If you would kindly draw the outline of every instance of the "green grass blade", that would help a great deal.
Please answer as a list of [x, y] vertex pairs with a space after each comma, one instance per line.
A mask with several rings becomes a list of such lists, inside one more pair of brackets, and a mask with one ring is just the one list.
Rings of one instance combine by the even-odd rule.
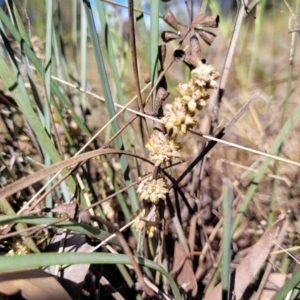
[[[0, 8], [0, 19], [7, 28], [14, 38], [21, 46], [22, 51], [26, 54], [30, 62], [33, 64], [42, 80], [43, 80], [43, 69], [40, 62], [31, 48], [24, 40], [1, 7]], [[75, 112], [73, 107], [69, 101], [65, 97], [59, 89], [56, 83], [51, 79], [51, 90], [58, 98], [62, 105], [66, 105], [71, 111], [72, 117], [82, 131], [89, 134], [89, 131], [83, 122], [78, 116]]]
[[[70, 146], [74, 146], [74, 143], [66, 124], [63, 117], [61, 113], [62, 112], [63, 102], [58, 103], [55, 101], [51, 101], [51, 103], [54, 109], [55, 114], [58, 119], [60, 126], [62, 126], [65, 135], [67, 140], [70, 145]], [[60, 56], [56, 40], [55, 34], [55, 30], [53, 28], [52, 33], [53, 31], [52, 39], [53, 57], [52, 55], [53, 62], [53, 66], [52, 70], [55, 76], [59, 78], [63, 78], [63, 77], [60, 66]], [[63, 88], [58, 85], [60, 90], [63, 90], [61, 89]]]
[[[59, 44], [60, 48], [58, 60], [61, 63], [57, 66], [60, 67], [62, 71], [63, 77], [67, 82], [68, 82], [72, 81], [70, 79], [68, 67], [67, 56], [64, 38], [65, 35], [63, 31], [63, 20], [61, 12], [60, 2], [57, 2], [56, 17], [55, 19], [57, 20], [55, 25], [56, 31], [56, 35], [59, 41]], [[66, 87], [67, 91], [67, 93], [70, 93], [69, 88], [70, 87]]]
[[0, 75], [7, 88], [12, 94], [20, 109], [23, 114], [32, 128], [36, 129], [35, 133], [39, 141], [44, 147], [48, 149], [50, 155], [54, 163], [60, 161], [60, 157], [57, 152], [56, 149], [50, 139], [36, 115], [32, 108], [29, 104], [26, 96], [17, 83], [16, 79], [2, 57], [0, 57], [0, 67], [1, 71]]
[[[32, 216], [24, 216], [20, 215], [20, 216], [11, 217], [11, 215], [6, 216], [0, 216], [0, 224], [10, 224], [21, 223], [33, 225], [47, 225], [59, 228], [63, 228], [92, 237], [102, 240], [106, 239], [111, 236], [111, 234], [96, 227], [91, 226], [86, 224], [79, 223], [75, 221], [70, 220], [66, 220], [61, 222], [56, 218]], [[108, 243], [120, 246], [120, 244], [116, 238], [112, 238]]]
[[71, 32], [72, 38], [72, 46], [73, 64], [74, 69], [77, 73], [78, 70], [77, 59], [77, 25], [78, 27], [77, 20], [77, 13], [78, 3], [73, 1], [72, 4], [72, 28]]
[[[80, 82], [81, 88], [86, 89], [86, 74], [87, 54], [87, 22], [86, 15], [84, 11], [84, 5], [82, 0], [80, 6], [81, 11], [80, 28]], [[87, 108], [86, 101], [86, 95], [85, 93], [81, 93], [81, 104], [83, 112], [85, 113]]]
[[105, 37], [105, 42], [110, 68], [111, 69], [114, 81], [118, 99], [120, 103], [124, 105], [125, 102], [120, 79], [116, 63], [116, 59], [114, 51], [112, 44], [112, 39], [109, 28], [109, 24], [107, 22], [106, 18], [106, 14], [103, 7], [103, 3], [100, 1], [96, 1], [97, 5], [98, 14], [100, 19], [101, 27], [103, 30]]
[[227, 295], [226, 299], [228, 299], [229, 294], [230, 290], [230, 268], [231, 256], [230, 252], [231, 248], [231, 233], [232, 213], [233, 187], [227, 178], [223, 179], [224, 186], [224, 190], [223, 195], [224, 195], [223, 202], [223, 227], [222, 242], [223, 254], [222, 275], [221, 273], [222, 279], [222, 295]]
[[[84, 5], [86, 13], [88, 24], [90, 35], [92, 42], [94, 50], [98, 72], [100, 77], [100, 80], [104, 95], [106, 105], [109, 118], [113, 118], [115, 114], [115, 110], [111, 93], [104, 63], [102, 53], [98, 39], [97, 33], [90, 1], [84, 1]], [[115, 140], [116, 148], [121, 149], [123, 144], [119, 135]], [[114, 133], [118, 131], [119, 127], [117, 122], [115, 119], [112, 123], [112, 129]]]
[[[271, 159], [267, 158], [265, 160], [259, 169], [257, 174], [252, 181], [253, 182], [248, 189], [243, 202], [234, 220], [232, 228], [234, 232], [236, 230], [240, 222], [248, 207], [250, 202], [256, 191], [258, 187], [259, 182], [261, 181], [265, 174], [268, 168], [269, 162], [270, 164]], [[283, 141], [289, 133], [293, 125], [300, 115], [300, 104], [294, 110], [292, 114], [282, 127], [273, 144], [270, 151], [270, 154], [276, 154]]]
[[12, 2], [12, 11], [15, 22], [18, 29], [18, 30], [25, 41], [28, 45], [31, 45], [31, 42], [26, 30], [23, 24], [22, 18], [21, 17], [19, 13], [15, 4], [15, 2]]
[[297, 270], [290, 279], [276, 294], [272, 299], [273, 300], [283, 300], [288, 294], [288, 293], [298, 285], [300, 281], [300, 268], [297, 269]]
[[[78, 62], [77, 56], [78, 58], [77, 49], [77, 35], [78, 37], [77, 30], [77, 25], [78, 27], [77, 18], [77, 11], [78, 3], [73, 1], [72, 4], [72, 28], [71, 32], [72, 46], [72, 53], [71, 68], [72, 76], [75, 77], [75, 84], [77, 87], [79, 78], [78, 69], [78, 65], [77, 60]], [[77, 108], [80, 109], [83, 114], [83, 119], [86, 120], [86, 105], [84, 105], [84, 110], [80, 105], [80, 94], [86, 94], [84, 93], [80, 93], [77, 89], [73, 91], [74, 97], [73, 95], [74, 103], [75, 107], [79, 107]], [[85, 15], [84, 12], [83, 15]]]
[[[103, 5], [100, 1], [97, 1], [97, 7], [100, 20], [102, 29], [107, 28], [107, 30], [103, 30], [105, 33], [105, 37], [106, 47], [108, 55], [109, 64], [111, 69], [114, 80], [118, 101], [123, 105], [125, 105], [125, 101], [120, 78], [116, 63], [116, 61], [112, 44], [112, 38], [109, 30], [109, 26], [106, 20], [106, 15], [104, 10]], [[131, 204], [133, 211], [139, 208], [138, 200], [137, 199], [134, 188], [129, 188], [128, 192]], [[129, 140], [132, 146], [134, 153], [134, 147], [135, 143], [133, 137], [133, 132], [129, 126], [127, 129]], [[125, 110], [123, 115], [126, 122], [128, 119], [127, 113]], [[127, 162], [124, 161], [123, 171], [127, 169]], [[131, 180], [126, 183], [131, 185]], [[123, 208], [126, 209], [123, 204]]]
[[[48, 266], [53, 265], [57, 265], [90, 264], [131, 264], [130, 260], [127, 256], [122, 254], [100, 253], [44, 253], [40, 254], [32, 254], [15, 256], [7, 257], [9, 256], [0, 257], [0, 272], [15, 271], [24, 269]], [[166, 276], [169, 282], [176, 300], [180, 300], [181, 298], [179, 290], [175, 282], [171, 276], [162, 268], [158, 265], [147, 259], [140, 257], [135, 257], [136, 262], [141, 265], [152, 269], [157, 271]]]
[[[94, 50], [96, 61], [98, 71], [104, 95], [109, 118], [113, 118], [115, 115], [115, 109], [110, 89], [102, 54], [94, 21], [93, 13], [91, 7], [90, 2], [86, 1], [84, 4], [87, 17], [88, 25]], [[124, 176], [126, 185], [132, 184], [131, 176], [128, 170], [129, 167], [127, 159], [123, 154], [120, 158], [120, 161]], [[132, 209], [135, 211], [139, 206], [135, 191], [133, 187], [128, 190], [129, 197], [132, 204]], [[117, 149], [123, 149], [124, 147], [123, 142], [120, 135], [115, 140], [115, 144]], [[117, 122], [115, 119], [112, 123], [112, 129], [114, 133], [118, 131], [119, 127]], [[132, 218], [128, 208], [124, 212], [128, 221]]]
[[[39, 117], [41, 121], [45, 126], [46, 122], [46, 118], [48, 121], [48, 132], [50, 132], [50, 113], [47, 104], [42, 110], [42, 105], [38, 94], [36, 85], [34, 81], [34, 77], [28, 63], [27, 57], [22, 54], [22, 60], [24, 63], [27, 74], [30, 84], [33, 96], [37, 105], [37, 109]], [[31, 46], [31, 43], [28, 35], [23, 25], [22, 20], [16, 7], [13, 1], [13, 15], [19, 31], [23, 39]], [[27, 98], [28, 103], [30, 103], [29, 97], [25, 88], [24, 83], [21, 76], [18, 76], [19, 72], [14, 75], [18, 78], [18, 82], [20, 86]], [[50, 157], [47, 152], [42, 143], [40, 148], [43, 150], [44, 162], [45, 165], [50, 165]], [[69, 196], [65, 182], [61, 183], [61, 187], [64, 191], [65, 199], [69, 198]], [[47, 206], [51, 207], [52, 203], [51, 198], [48, 202]], [[13, 65], [14, 70], [19, 67], [15, 64]], [[14, 58], [12, 53], [11, 58], [13, 62]], [[51, 75], [49, 70], [49, 79]], [[35, 131], [35, 128], [32, 129]], [[49, 195], [48, 198], [52, 195]], [[48, 41], [46, 44], [48, 45]]]
[[[26, 100], [27, 98], [23, 91], [18, 84], [15, 77], [10, 70], [2, 57], [0, 57], [0, 67], [1, 71], [0, 76], [8, 90], [11, 92], [19, 108], [25, 117], [29, 124], [34, 130], [38, 140], [40, 144], [44, 146], [47, 151], [53, 162], [57, 162], [62, 161], [54, 145], [47, 134], [28, 101]], [[75, 183], [70, 176], [67, 181], [71, 189], [75, 190]]]
[[[150, 47], [151, 51], [150, 56], [151, 54], [150, 74], [152, 83], [156, 82], [158, 75], [158, 49], [159, 27], [159, 7], [160, 1], [151, 1], [150, 20]], [[153, 108], [154, 106], [156, 93], [153, 93]]]
[[[3, 218], [8, 219], [12, 219], [12, 217], [16, 215], [15, 212], [9, 202], [5, 199], [0, 199], [0, 210], [6, 214], [6, 216], [0, 216]], [[35, 243], [31, 237], [24, 237], [22, 238], [25, 245], [32, 251], [38, 253], [40, 252]], [[24, 224], [20, 223], [21, 224], [17, 224], [16, 227], [17, 231], [21, 231], [26, 229], [26, 227]]]
[[[137, 30], [138, 28], [139, 38], [141, 39], [141, 43], [143, 48], [144, 58], [146, 62], [148, 69], [149, 74], [151, 74], [151, 51], [149, 47], [149, 31], [146, 27], [145, 21], [144, 14], [140, 12], [135, 12], [136, 24]], [[139, 9], [142, 10], [141, 0], [134, 0], [134, 6]], [[154, 2], [160, 2], [158, 1], [151, 1]]]
[[[53, 2], [54, 1], [50, 0], [45, 2], [46, 14], [46, 33], [45, 54], [44, 77], [44, 87], [45, 91], [44, 108], [44, 115], [45, 123], [43, 124], [46, 131], [50, 134], [51, 132], [51, 114], [50, 107], [51, 89], [50, 85], [51, 83], [52, 53], [52, 30], [53, 26], [52, 22], [53, 18]], [[50, 192], [46, 197], [45, 201], [46, 207], [52, 208], [53, 206], [52, 196]], [[44, 153], [44, 163], [45, 167], [51, 166], [51, 159], [46, 150]], [[52, 178], [47, 176], [46, 181], [48, 181]], [[49, 217], [52, 216], [52, 213], [48, 213]], [[47, 187], [46, 191], [49, 190], [50, 187]]]

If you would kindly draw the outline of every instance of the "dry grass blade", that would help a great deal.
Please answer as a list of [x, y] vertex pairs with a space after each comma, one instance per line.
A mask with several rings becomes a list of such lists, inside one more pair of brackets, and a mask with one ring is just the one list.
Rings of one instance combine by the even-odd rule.
[[[253, 279], [265, 261], [272, 247], [278, 231], [283, 224], [285, 218], [281, 218], [272, 225], [263, 235], [256, 244], [252, 246], [250, 250], [246, 256], [240, 264], [232, 274], [231, 277], [234, 278], [234, 283], [232, 287], [232, 295], [235, 295], [235, 299], [241, 299], [246, 289]], [[210, 300], [221, 299], [222, 291], [222, 287], [219, 283], [204, 300]]]
[[88, 159], [99, 155], [114, 154], [123, 154], [131, 156], [138, 157], [150, 163], [151, 162], [143, 158], [128, 152], [124, 151], [108, 149], [99, 149], [97, 150], [91, 151], [87, 153], [82, 154], [52, 165], [51, 166], [36, 173], [21, 179], [15, 182], [0, 189], [0, 198], [4, 198], [13, 194], [35, 183], [44, 178], [48, 175], [52, 174], [61, 170], [64, 168], [72, 166], [77, 164]]
[[[241, 108], [227, 125], [221, 130], [219, 132], [216, 136], [217, 139], [221, 139], [225, 134], [229, 132], [229, 131], [232, 127], [240, 118], [244, 113], [252, 102], [258, 97], [258, 92], [256, 92], [246, 104]], [[197, 163], [201, 161], [210, 150], [215, 146], [217, 142], [212, 140], [210, 140], [210, 141], [202, 152], [196, 158], [182, 174], [177, 180], [176, 183], [178, 184], [194, 167]]]
[[133, 71], [134, 79], [136, 90], [139, 108], [140, 112], [144, 112], [144, 106], [142, 101], [141, 90], [140, 92], [139, 74], [137, 61], [136, 42], [135, 37], [134, 16], [134, 5], [133, 0], [129, 0], [128, 5], [129, 20], [130, 30], [130, 46], [132, 59]]

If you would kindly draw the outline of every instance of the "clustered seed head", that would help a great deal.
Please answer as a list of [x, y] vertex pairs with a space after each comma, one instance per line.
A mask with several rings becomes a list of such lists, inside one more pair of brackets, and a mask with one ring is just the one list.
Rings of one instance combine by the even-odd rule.
[[138, 187], [137, 192], [139, 195], [139, 199], [152, 202], [153, 204], [157, 204], [159, 200], [165, 200], [166, 198], [166, 194], [168, 193], [168, 189], [166, 187], [166, 182], [164, 178], [163, 177], [159, 177], [156, 179], [151, 178], [153, 177], [149, 177], [141, 182]]
[[206, 101], [209, 97], [209, 96], [205, 88], [201, 87], [197, 87], [194, 83], [195, 82], [191, 79], [188, 83], [178, 85], [177, 89], [181, 95], [182, 97], [180, 98], [183, 104], [186, 105], [189, 112], [194, 113], [196, 109], [201, 110], [205, 105], [206, 107]]
[[13, 242], [12, 247], [12, 248], [8, 253], [7, 255], [9, 256], [20, 255], [24, 255], [30, 253], [30, 249], [23, 243], [19, 241], [15, 241], [17, 242]]
[[156, 229], [156, 227], [152, 225], [154, 222], [158, 221], [158, 217], [157, 212], [155, 212], [151, 219], [147, 221], [140, 219], [145, 217], [145, 208], [144, 208], [140, 210], [137, 210], [136, 215], [137, 216], [141, 217], [140, 218], [136, 220], [133, 224], [134, 229], [138, 232], [143, 232], [144, 230], [148, 236], [148, 237], [152, 238]]
[[212, 89], [217, 88], [217, 84], [215, 80], [219, 78], [219, 73], [214, 71], [213, 67], [210, 65], [206, 65], [200, 62], [197, 68], [191, 71], [192, 77], [187, 84], [180, 84], [177, 89], [182, 96], [174, 99], [176, 100], [171, 104], [167, 104], [165, 108], [165, 116], [161, 120], [169, 132], [172, 128], [173, 135], [177, 135], [179, 133], [186, 134], [188, 130], [193, 128], [197, 123], [195, 116], [196, 109], [201, 110], [206, 104], [206, 100], [209, 98], [208, 89]]
[[162, 122], [165, 126], [168, 131], [173, 130], [173, 135], [177, 135], [179, 133], [186, 134], [189, 128], [193, 128], [196, 124], [196, 119], [194, 118], [195, 114], [194, 112], [192, 113], [188, 111], [187, 107], [183, 102], [181, 98], [175, 98], [175, 101], [171, 104], [167, 104], [165, 107], [165, 115], [161, 120]]
[[[163, 165], [168, 165], [175, 162], [175, 160], [181, 157], [179, 151], [181, 148], [181, 144], [176, 142], [176, 138], [178, 134], [186, 134], [188, 130], [193, 128], [197, 125], [196, 110], [202, 110], [206, 105], [206, 101], [209, 97], [208, 90], [217, 88], [216, 80], [220, 77], [219, 73], [214, 71], [214, 68], [210, 65], [206, 65], [200, 61], [195, 69], [191, 70], [191, 78], [188, 83], [180, 84], [177, 89], [180, 94], [180, 97], [175, 98], [174, 102], [165, 106], [164, 115], [161, 120], [168, 133], [166, 135], [161, 132], [152, 134], [146, 146], [150, 152], [150, 158], [154, 163], [156, 167]], [[168, 190], [166, 187], [166, 180], [159, 174], [157, 178], [148, 178], [142, 181], [138, 187], [137, 191], [140, 200], [151, 202], [155, 205], [161, 200], [165, 200]], [[147, 234], [152, 237], [155, 230], [154, 226], [149, 227], [146, 222], [141, 219], [134, 223], [134, 228], [139, 232], [146, 230]], [[144, 208], [140, 213], [145, 214]]]
[[112, 218], [115, 212], [115, 208], [112, 202], [108, 201], [101, 203], [102, 210], [103, 208], [103, 213], [110, 219]]
[[181, 156], [178, 150], [182, 149], [181, 148], [181, 144], [176, 142], [174, 137], [169, 137], [165, 135], [161, 132], [159, 132], [155, 134], [152, 134], [148, 142], [145, 146], [150, 152], [149, 156], [150, 156], [151, 161], [155, 163], [155, 166], [158, 166], [162, 164], [165, 165], [169, 165], [170, 163], [174, 163], [176, 159], [180, 158]]
[[193, 80], [196, 86], [205, 88], [206, 89], [213, 89], [217, 88], [217, 84], [215, 80], [216, 80], [220, 77], [219, 73], [214, 71], [214, 69], [212, 65], [206, 65], [201, 62], [199, 64], [196, 68], [191, 71], [192, 80]]

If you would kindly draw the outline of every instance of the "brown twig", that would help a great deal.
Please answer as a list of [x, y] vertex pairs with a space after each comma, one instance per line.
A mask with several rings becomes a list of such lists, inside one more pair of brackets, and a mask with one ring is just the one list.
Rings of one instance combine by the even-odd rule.
[[[219, 139], [223, 138], [224, 135], [229, 132], [229, 131], [232, 127], [240, 118], [244, 113], [252, 102], [257, 98], [259, 93], [257, 91], [250, 99], [237, 113], [228, 124], [219, 131], [215, 136], [215, 138]], [[203, 159], [206, 155], [217, 143], [216, 141], [210, 140], [207, 145], [187, 168], [176, 181], [176, 184], [179, 184], [187, 174], [189, 174], [192, 169]], [[191, 130], [194, 134], [198, 134], [197, 133]]]
[[130, 47], [132, 59], [133, 71], [134, 79], [138, 101], [138, 103], [140, 111], [144, 113], [144, 106], [142, 102], [142, 98], [140, 88], [139, 78], [139, 74], [137, 65], [137, 61], [136, 42], [135, 38], [134, 17], [134, 5], [133, 0], [129, 0], [128, 3], [129, 23], [129, 25]]
[[2, 235], [0, 235], [0, 240], [1, 240], [15, 236], [20, 236], [18, 235], [25, 236], [31, 236], [35, 233], [43, 229], [48, 227], [59, 223], [64, 221], [68, 219], [68, 217], [64, 217], [64, 218], [59, 219], [44, 225], [37, 225], [33, 227], [27, 228], [26, 229], [15, 232], [9, 233]]
[[94, 216], [90, 215], [87, 211], [83, 211], [79, 213], [81, 218], [86, 222], [95, 221], [100, 225], [98, 226], [102, 226], [102, 224], [106, 226], [114, 232], [119, 240], [125, 253], [129, 258], [138, 278], [139, 282], [142, 284], [143, 288], [144, 291], [151, 297], [155, 296], [154, 292], [152, 291], [144, 281], [142, 272], [141, 271], [139, 266], [135, 260], [133, 255], [122, 233], [120, 232], [118, 227], [110, 222], [98, 216]]

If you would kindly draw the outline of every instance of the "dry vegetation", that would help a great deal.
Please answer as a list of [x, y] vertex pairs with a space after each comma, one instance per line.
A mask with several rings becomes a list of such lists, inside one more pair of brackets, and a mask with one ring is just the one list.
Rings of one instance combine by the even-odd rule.
[[190, 1], [156, 1], [150, 4], [151, 23], [138, 9], [141, 1], [135, 1], [135, 19], [132, 1], [128, 1], [129, 21], [125, 18], [120, 7], [99, 1], [94, 7], [88, 1], [49, 1], [44, 4], [29, 0], [27, 8], [21, 0], [1, 8], [0, 101], [0, 299], [138, 299], [285, 299], [299, 299], [297, 285], [300, 280], [299, 263], [299, 187], [300, 147], [299, 57], [297, 47], [299, 33], [297, 8], [300, 2], [243, 2], [227, 14], [220, 9], [218, 1], [192, 7]]

